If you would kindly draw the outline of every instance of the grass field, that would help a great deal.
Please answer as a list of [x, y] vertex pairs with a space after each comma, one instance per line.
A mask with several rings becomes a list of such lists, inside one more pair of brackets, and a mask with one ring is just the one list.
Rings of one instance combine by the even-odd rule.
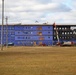
[[5, 49], [2, 51], [0, 51], [0, 75], [76, 75], [76, 47], [11, 47], [7, 48], [3, 48]]

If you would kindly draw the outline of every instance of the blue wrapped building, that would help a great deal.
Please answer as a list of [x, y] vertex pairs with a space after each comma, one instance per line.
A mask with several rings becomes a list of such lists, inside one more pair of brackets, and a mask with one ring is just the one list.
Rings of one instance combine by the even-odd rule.
[[[26, 24], [24, 25], [10, 25], [6, 26], [6, 25], [3, 26], [4, 30], [3, 35], [3, 44], [6, 44], [7, 39], [6, 38], [8, 34], [8, 43], [12, 43], [16, 46], [33, 46], [35, 42], [36, 45], [44, 44], [47, 45], [52, 45], [53, 43], [53, 26], [51, 25], [35, 24]], [[8, 33], [6, 33], [7, 31], [8, 29]], [[1, 25], [0, 28], [1, 30]]]

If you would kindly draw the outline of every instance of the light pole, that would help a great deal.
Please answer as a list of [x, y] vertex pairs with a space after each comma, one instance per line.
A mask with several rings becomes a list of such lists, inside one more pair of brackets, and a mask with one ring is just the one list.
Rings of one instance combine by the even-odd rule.
[[4, 0], [2, 0], [2, 21], [1, 32], [1, 51], [3, 51], [3, 31], [4, 19]]

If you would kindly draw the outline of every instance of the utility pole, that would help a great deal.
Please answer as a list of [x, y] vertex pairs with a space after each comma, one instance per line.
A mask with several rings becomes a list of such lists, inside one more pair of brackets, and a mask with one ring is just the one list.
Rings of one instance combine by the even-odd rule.
[[8, 47], [8, 17], [6, 16], [5, 20], [6, 18], [6, 47]]
[[4, 19], [4, 0], [2, 0], [2, 21], [1, 32], [1, 51], [3, 51], [3, 31]]

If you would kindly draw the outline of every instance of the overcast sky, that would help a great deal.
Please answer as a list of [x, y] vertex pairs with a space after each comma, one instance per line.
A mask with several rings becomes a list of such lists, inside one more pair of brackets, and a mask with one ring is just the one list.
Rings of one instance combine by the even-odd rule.
[[[42, 23], [49, 22], [47, 23], [51, 24], [55, 22], [59, 24], [59, 23], [63, 24], [64, 23], [69, 23], [67, 24], [73, 23], [71, 24], [76, 24], [76, 0], [4, 0], [5, 2], [5, 17], [8, 16], [8, 23], [15, 23], [13, 24], [18, 23], [26, 24], [35, 23], [35, 21], [37, 21], [42, 24]], [[1, 17], [2, 11], [2, 0], [0, 0], [0, 25], [2, 20], [1, 18], [2, 16]]]

